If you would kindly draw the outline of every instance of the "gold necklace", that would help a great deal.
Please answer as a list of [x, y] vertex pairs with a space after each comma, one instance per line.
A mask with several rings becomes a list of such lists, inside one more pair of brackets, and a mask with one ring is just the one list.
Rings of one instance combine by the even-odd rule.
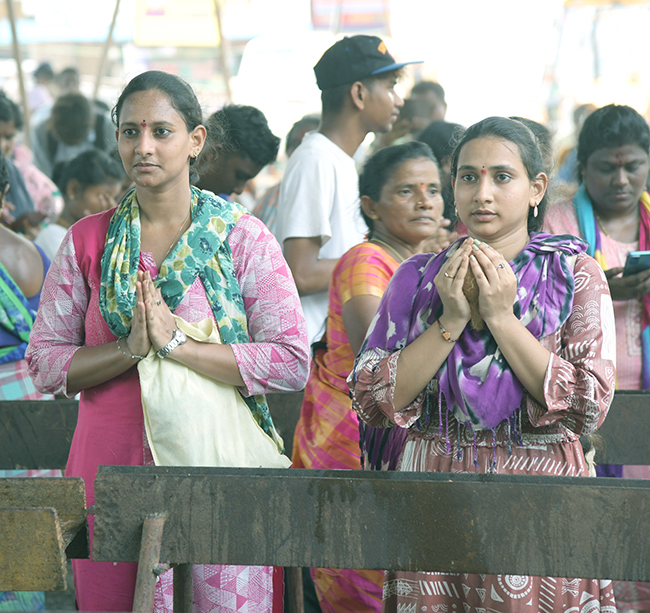
[[398, 263], [401, 263], [405, 261], [405, 257], [401, 255], [398, 251], [389, 244], [382, 240], [377, 238], [373, 238], [368, 242], [372, 242], [379, 245], [383, 246], [388, 249], [396, 256], [395, 258]]
[[174, 238], [162, 261], [164, 262], [167, 258], [180, 237], [184, 226], [188, 219], [190, 215], [192, 206], [190, 205], [188, 212]]

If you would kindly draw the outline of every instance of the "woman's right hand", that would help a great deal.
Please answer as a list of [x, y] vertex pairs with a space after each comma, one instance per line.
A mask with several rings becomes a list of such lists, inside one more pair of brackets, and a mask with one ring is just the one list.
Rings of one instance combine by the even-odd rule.
[[436, 276], [434, 281], [443, 305], [446, 324], [455, 331], [459, 326], [461, 332], [471, 317], [470, 306], [463, 292], [463, 286], [469, 266], [469, 257], [472, 251], [473, 239], [467, 238], [443, 265]]
[[650, 269], [632, 275], [622, 276], [623, 271], [623, 267], [618, 267], [605, 270], [605, 275], [608, 281], [612, 300], [625, 301], [640, 298], [650, 292]]
[[136, 300], [133, 314], [131, 331], [127, 339], [128, 349], [133, 355], [147, 356], [151, 345], [147, 330], [146, 317], [146, 310], [143, 295], [144, 272], [138, 270], [136, 284]]

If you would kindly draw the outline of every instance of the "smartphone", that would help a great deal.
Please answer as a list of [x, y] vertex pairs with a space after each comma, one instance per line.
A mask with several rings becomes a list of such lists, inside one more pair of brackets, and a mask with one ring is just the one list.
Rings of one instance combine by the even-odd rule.
[[624, 269], [623, 276], [633, 275], [646, 270], [650, 269], [650, 251], [633, 251], [628, 254], [627, 257]]

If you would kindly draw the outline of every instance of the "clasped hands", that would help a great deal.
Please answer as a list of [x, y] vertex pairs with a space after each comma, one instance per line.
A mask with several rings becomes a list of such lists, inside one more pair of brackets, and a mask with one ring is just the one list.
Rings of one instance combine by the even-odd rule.
[[480, 316], [488, 326], [513, 316], [513, 306], [517, 290], [517, 279], [511, 267], [501, 254], [488, 245], [476, 239], [467, 238], [443, 265], [434, 280], [437, 289], [443, 304], [446, 327], [462, 331], [470, 319], [471, 315], [470, 304], [463, 291], [463, 286], [469, 270], [474, 274], [478, 288], [478, 308]]
[[136, 283], [136, 302], [133, 314], [131, 331], [127, 339], [128, 348], [132, 354], [146, 356], [152, 345], [157, 352], [171, 341], [176, 325], [172, 313], [163, 299], [160, 290], [156, 288], [149, 272], [138, 271]]

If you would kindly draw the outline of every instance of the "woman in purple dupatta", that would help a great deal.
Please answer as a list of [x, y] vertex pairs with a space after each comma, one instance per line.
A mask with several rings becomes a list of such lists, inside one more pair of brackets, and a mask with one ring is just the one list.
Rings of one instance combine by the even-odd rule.
[[[519, 121], [493, 116], [467, 129], [452, 155], [452, 175], [458, 215], [467, 228], [470, 237], [457, 242], [439, 255], [417, 255], [403, 263], [390, 282], [349, 380], [355, 411], [370, 426], [396, 426], [407, 430], [406, 441], [397, 458], [398, 470], [419, 471], [588, 476], [588, 469], [578, 437], [593, 432], [605, 419], [614, 391], [615, 337], [612, 305], [607, 282], [598, 264], [585, 253], [585, 244], [574, 237], [540, 234], [548, 181], [535, 135]], [[384, 611], [422, 610], [459, 611], [601, 611], [616, 612], [611, 581], [565, 578], [398, 572], [388, 572], [384, 583]], [[364, 450], [370, 458], [376, 455], [373, 449]]]

